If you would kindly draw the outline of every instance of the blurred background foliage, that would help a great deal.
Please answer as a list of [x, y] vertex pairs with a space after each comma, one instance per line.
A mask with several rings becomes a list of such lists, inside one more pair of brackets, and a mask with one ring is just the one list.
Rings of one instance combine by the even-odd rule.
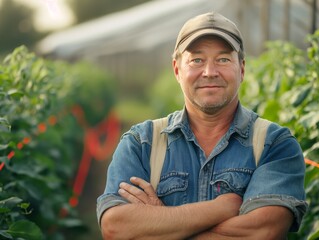
[[[246, 74], [245, 80], [242, 85], [240, 94], [243, 104], [253, 109], [263, 117], [279, 123], [289, 128], [298, 140], [304, 152], [304, 157], [310, 159], [317, 163], [319, 162], [319, 107], [318, 103], [319, 95], [319, 80], [318, 76], [319, 62], [319, 30], [315, 34], [307, 37], [310, 45], [306, 52], [302, 51], [298, 49], [290, 43], [276, 41], [267, 43], [267, 49], [262, 55], [257, 58], [249, 59], [247, 63]], [[290, 235], [288, 239], [318, 239], [319, 235], [319, 168], [309, 165], [307, 165], [305, 185], [309, 209], [305, 217], [299, 233]]]
[[[0, 173], [0, 239], [15, 239], [19, 237], [30, 240], [35, 239], [42, 239], [41, 234], [46, 239], [61, 239], [80, 238], [87, 228], [80, 218], [78, 212], [74, 207], [78, 204], [70, 201], [74, 196], [76, 201], [79, 196], [75, 196], [72, 187], [84, 146], [83, 138], [85, 127], [92, 128], [110, 112], [115, 100], [115, 88], [114, 79], [101, 70], [87, 63], [80, 63], [72, 65], [65, 62], [44, 60], [36, 56], [24, 47], [19, 47], [11, 54], [6, 57], [0, 68], [0, 113], [1, 135], [0, 150], [2, 167]], [[72, 114], [74, 106], [81, 107], [83, 114], [80, 121]], [[113, 139], [114, 143], [119, 139]]]

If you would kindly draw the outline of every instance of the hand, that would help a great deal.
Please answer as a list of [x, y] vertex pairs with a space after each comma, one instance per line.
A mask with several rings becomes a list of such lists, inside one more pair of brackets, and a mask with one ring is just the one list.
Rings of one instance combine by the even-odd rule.
[[136, 186], [123, 182], [121, 183], [119, 187], [120, 187], [119, 191], [118, 191], [120, 195], [131, 203], [144, 204], [156, 206], [164, 206], [164, 205], [161, 200], [157, 197], [156, 193], [151, 184], [144, 180], [140, 178], [136, 177], [131, 177], [130, 182]]

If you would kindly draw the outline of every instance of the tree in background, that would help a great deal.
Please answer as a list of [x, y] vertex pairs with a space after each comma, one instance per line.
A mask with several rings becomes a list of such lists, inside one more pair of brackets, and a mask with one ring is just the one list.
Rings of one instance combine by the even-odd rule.
[[18, 3], [12, 0], [2, 0], [0, 8], [0, 54], [4, 55], [10, 52], [15, 48], [23, 44], [31, 48], [33, 44], [42, 37], [34, 28], [33, 15], [33, 10], [26, 6]]
[[151, 0], [129, 0], [131, 1], [123, 0], [103, 0], [105, 1], [97, 0], [84, 0], [80, 1], [76, 0], [68, 0], [67, 2], [69, 5], [75, 16], [76, 20], [77, 23], [81, 23], [110, 13], [122, 10], [123, 10]]

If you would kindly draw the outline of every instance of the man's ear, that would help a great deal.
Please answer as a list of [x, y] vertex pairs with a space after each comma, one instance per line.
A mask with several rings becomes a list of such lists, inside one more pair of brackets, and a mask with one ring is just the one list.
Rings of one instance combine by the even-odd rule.
[[176, 78], [176, 79], [179, 83], [179, 70], [178, 66], [179, 64], [177, 60], [175, 59], [173, 59], [172, 64], [174, 72], [174, 74]]
[[241, 65], [241, 82], [243, 82], [245, 73], [245, 60], [242, 60]]

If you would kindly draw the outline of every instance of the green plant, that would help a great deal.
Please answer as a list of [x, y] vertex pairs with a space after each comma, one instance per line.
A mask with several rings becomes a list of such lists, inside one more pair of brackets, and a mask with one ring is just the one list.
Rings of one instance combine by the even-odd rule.
[[[41, 134], [44, 129], [46, 120], [53, 114], [57, 114], [58, 93], [62, 88], [62, 79], [55, 75], [53, 69], [43, 60], [28, 52], [26, 48], [20, 47], [5, 59], [1, 69], [0, 79], [1, 83], [0, 115], [10, 124], [11, 131], [4, 131], [1, 135], [2, 150], [1, 150], [3, 168], [0, 175], [2, 185], [0, 195], [5, 212], [0, 223], [2, 236], [7, 238], [42, 239], [45, 232], [53, 237], [56, 232], [51, 230], [55, 226], [66, 227], [58, 217], [62, 208], [67, 208], [68, 197], [71, 193], [64, 179], [70, 179], [72, 175], [70, 157], [67, 152], [60, 151], [59, 147], [64, 144], [62, 139], [50, 130], [45, 134]], [[23, 204], [30, 204], [30, 210], [26, 211], [22, 208]], [[28, 235], [33, 228], [33, 235]], [[82, 225], [79, 221], [76, 225]]]
[[162, 117], [174, 111], [178, 110], [182, 108], [184, 103], [183, 95], [181, 90], [179, 84], [174, 76], [173, 69], [168, 69], [163, 71], [156, 80], [153, 86], [151, 88], [148, 97], [150, 99], [149, 103], [152, 107], [158, 114], [158, 117]]
[[[318, 104], [319, 94], [319, 81], [318, 77], [319, 61], [319, 50], [318, 46], [319, 38], [319, 31], [307, 38], [310, 44], [306, 54], [291, 44], [282, 42], [268, 42], [267, 49], [259, 58], [248, 60], [245, 80], [242, 86], [240, 93], [243, 104], [253, 109], [263, 117], [278, 122], [283, 125], [289, 127], [292, 132], [298, 140], [304, 152], [305, 158], [308, 158], [315, 162], [319, 163], [319, 108]], [[305, 186], [309, 208], [305, 216], [301, 227], [298, 233], [294, 234], [290, 234], [289, 239], [317, 239], [319, 235], [318, 225], [319, 223], [319, 168], [308, 165], [306, 171]]]
[[114, 85], [111, 78], [98, 69], [84, 63], [72, 65], [62, 62], [44, 60], [31, 53], [24, 47], [19, 47], [5, 59], [0, 68], [0, 186], [0, 239], [18, 239], [35, 240], [42, 239], [57, 240], [64, 239], [68, 235], [75, 237], [85, 231], [86, 227], [80, 219], [76, 208], [69, 201], [74, 195], [72, 188], [72, 182], [82, 154], [78, 149], [82, 149], [84, 130], [72, 113], [72, 107], [76, 105], [81, 107], [85, 113], [86, 127], [92, 127], [108, 114], [114, 102]]

